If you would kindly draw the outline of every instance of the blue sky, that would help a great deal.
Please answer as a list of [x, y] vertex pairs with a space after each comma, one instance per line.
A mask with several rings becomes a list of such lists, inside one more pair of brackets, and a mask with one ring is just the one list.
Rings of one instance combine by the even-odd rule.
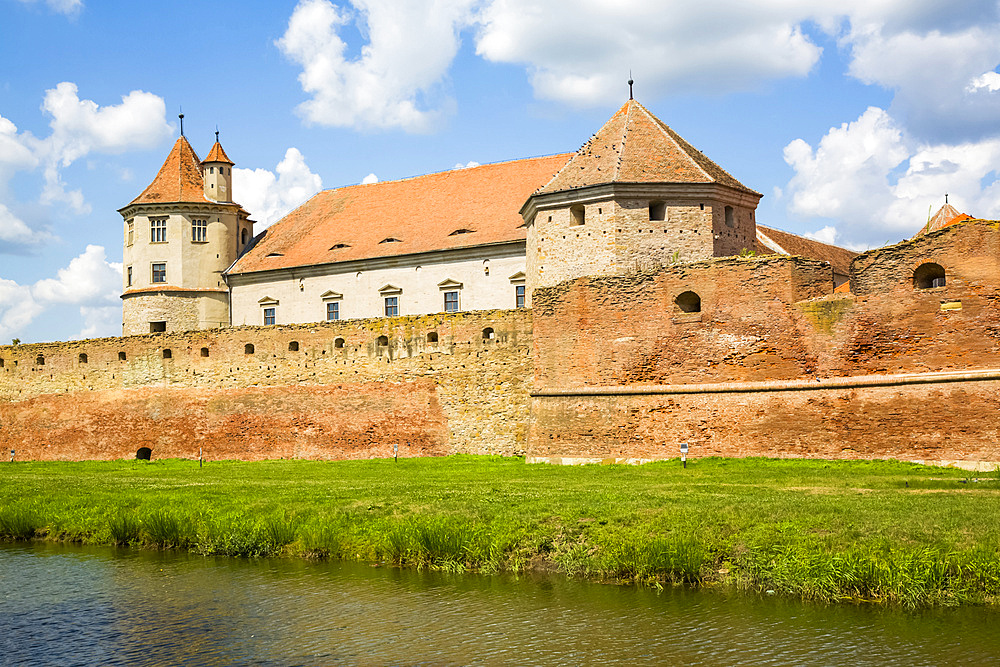
[[465, 165], [576, 150], [625, 100], [630, 69], [639, 101], [745, 184], [765, 194], [756, 217], [761, 223], [859, 249], [907, 238], [942, 204], [945, 191], [956, 208], [979, 217], [1000, 218], [1000, 1], [939, 2], [920, 0], [787, 0], [682, 2], [622, 0], [402, 0], [122, 3], [69, 0], [0, 0], [0, 342], [55, 340], [120, 333], [121, 207], [141, 192], [155, 174], [178, 133], [177, 112], [183, 106], [186, 134], [202, 156], [211, 145], [217, 125], [228, 154], [236, 163], [234, 195], [264, 227], [318, 190], [374, 179], [388, 180]]

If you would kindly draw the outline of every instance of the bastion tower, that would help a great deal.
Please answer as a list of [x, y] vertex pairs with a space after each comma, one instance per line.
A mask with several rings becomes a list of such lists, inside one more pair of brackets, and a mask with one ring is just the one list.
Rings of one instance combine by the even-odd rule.
[[123, 285], [123, 336], [163, 331], [180, 331], [228, 326], [230, 322], [229, 290], [223, 275], [253, 238], [253, 222], [246, 211], [233, 200], [232, 163], [217, 139], [204, 161], [200, 160], [185, 135], [181, 133], [152, 183], [134, 200], [118, 211], [124, 219]]
[[527, 228], [526, 261], [528, 288], [547, 286], [582, 276], [616, 275], [677, 262], [689, 262], [756, 249], [755, 209], [762, 195], [745, 186], [687, 142], [632, 97], [594, 134], [549, 182], [534, 192], [520, 210]]

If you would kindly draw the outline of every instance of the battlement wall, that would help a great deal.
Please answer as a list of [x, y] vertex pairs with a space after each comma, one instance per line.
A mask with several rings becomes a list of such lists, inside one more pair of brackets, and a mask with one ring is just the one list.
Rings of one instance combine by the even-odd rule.
[[0, 447], [19, 450], [18, 458], [61, 459], [133, 457], [139, 446], [151, 446], [155, 456], [196, 456], [200, 446], [209, 458], [344, 458], [392, 455], [392, 444], [399, 444], [400, 455], [432, 455], [458, 452], [509, 454], [524, 452], [530, 370], [531, 312], [526, 310], [488, 311], [266, 327], [241, 327], [77, 341], [0, 347]]

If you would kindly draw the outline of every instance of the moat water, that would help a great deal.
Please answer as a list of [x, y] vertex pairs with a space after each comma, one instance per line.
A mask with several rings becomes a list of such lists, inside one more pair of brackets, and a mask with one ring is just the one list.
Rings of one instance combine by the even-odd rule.
[[979, 607], [911, 612], [867, 606], [810, 604], [775, 598], [673, 588], [661, 591], [597, 584], [554, 576], [477, 576], [371, 567], [357, 564], [211, 558], [183, 554], [53, 545], [0, 544], [0, 665], [552, 665], [619, 664], [752, 665], [988, 665], [1000, 663], [1000, 612]]

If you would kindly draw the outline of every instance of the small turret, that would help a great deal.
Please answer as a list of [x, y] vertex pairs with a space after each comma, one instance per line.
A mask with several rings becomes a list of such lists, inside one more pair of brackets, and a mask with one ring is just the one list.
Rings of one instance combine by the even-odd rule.
[[216, 141], [206, 158], [201, 163], [202, 172], [204, 183], [204, 195], [211, 200], [221, 202], [232, 202], [232, 167], [234, 163], [229, 159], [218, 140], [219, 131], [216, 131]]

